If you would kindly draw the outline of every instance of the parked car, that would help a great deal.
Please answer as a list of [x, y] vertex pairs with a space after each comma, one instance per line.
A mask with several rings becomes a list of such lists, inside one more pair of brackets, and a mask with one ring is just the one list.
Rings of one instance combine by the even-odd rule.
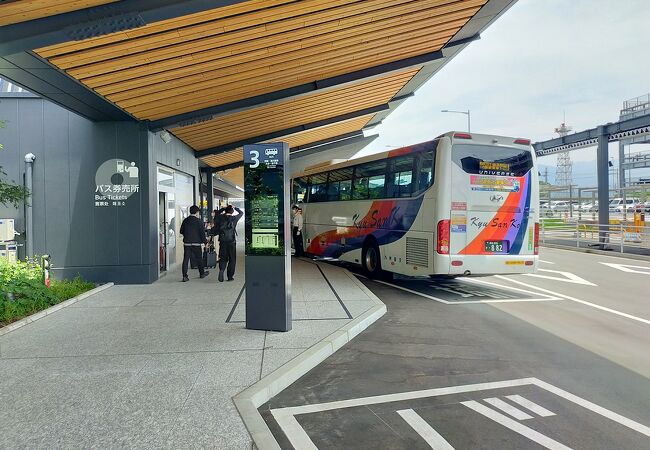
[[552, 201], [551, 204], [550, 209], [557, 212], [565, 211], [569, 211], [570, 207], [570, 203], [567, 201]]
[[629, 212], [633, 212], [635, 209], [635, 205], [641, 201], [637, 198], [625, 198], [627, 199], [619, 198], [615, 198], [610, 201], [609, 206], [609, 210], [613, 212], [621, 213], [625, 211]]
[[597, 208], [597, 203], [594, 203], [590, 201], [588, 202], [583, 202], [579, 207], [580, 211], [585, 212], [590, 212], [594, 210], [594, 207], [597, 212], [598, 206]]

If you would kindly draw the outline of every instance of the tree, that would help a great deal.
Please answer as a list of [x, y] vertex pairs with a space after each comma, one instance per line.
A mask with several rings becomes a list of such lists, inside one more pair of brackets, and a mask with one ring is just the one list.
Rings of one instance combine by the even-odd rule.
[[[12, 205], [18, 208], [19, 203], [25, 199], [29, 194], [27, 190], [22, 186], [17, 185], [5, 180], [7, 174], [0, 165], [0, 204], [5, 206]], [[6, 123], [0, 119], [0, 128], [4, 128]], [[0, 142], [0, 151], [3, 151], [3, 146]]]

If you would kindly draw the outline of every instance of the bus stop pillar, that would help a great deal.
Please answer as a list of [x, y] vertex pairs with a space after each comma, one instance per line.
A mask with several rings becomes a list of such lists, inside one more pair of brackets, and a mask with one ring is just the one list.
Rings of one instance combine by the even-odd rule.
[[599, 241], [602, 245], [607, 241], [609, 218], [609, 157], [608, 153], [609, 145], [609, 138], [605, 131], [605, 126], [598, 126], [597, 164], [598, 198], [598, 212], [599, 236]]
[[246, 295], [246, 328], [260, 330], [289, 331], [292, 327], [291, 294], [291, 238], [289, 209], [290, 191], [289, 148], [287, 143], [275, 143], [244, 145], [244, 156], [245, 240]]

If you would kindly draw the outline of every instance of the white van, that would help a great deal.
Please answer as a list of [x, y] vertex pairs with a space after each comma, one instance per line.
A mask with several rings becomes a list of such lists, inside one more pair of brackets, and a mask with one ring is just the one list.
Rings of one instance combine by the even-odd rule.
[[623, 212], [624, 209], [630, 212], [634, 210], [635, 205], [640, 202], [640, 198], [615, 198], [610, 201], [609, 206], [609, 210], [613, 212]]

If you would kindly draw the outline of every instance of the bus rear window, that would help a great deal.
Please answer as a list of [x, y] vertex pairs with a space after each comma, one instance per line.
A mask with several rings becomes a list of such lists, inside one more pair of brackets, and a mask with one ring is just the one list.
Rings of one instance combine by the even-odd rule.
[[530, 151], [509, 147], [482, 145], [458, 144], [453, 146], [452, 151], [452, 159], [455, 164], [462, 168], [465, 173], [472, 174], [490, 175], [503, 176], [513, 176], [520, 177], [525, 175], [533, 166], [533, 159]]

